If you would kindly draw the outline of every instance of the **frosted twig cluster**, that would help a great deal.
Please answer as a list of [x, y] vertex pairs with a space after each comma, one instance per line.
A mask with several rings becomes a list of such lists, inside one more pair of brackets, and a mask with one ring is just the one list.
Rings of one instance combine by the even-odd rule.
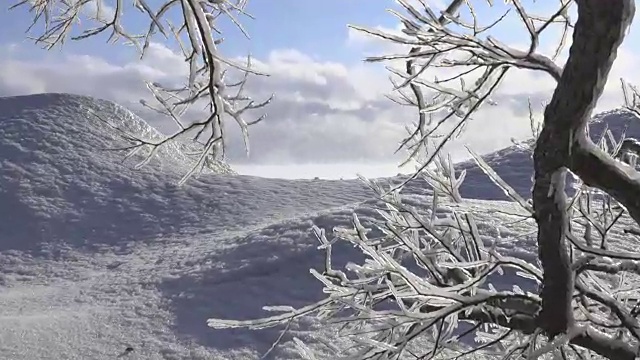
[[[426, 1], [397, 0], [406, 13], [389, 10], [403, 25], [402, 35], [356, 26], [350, 27], [395, 44], [410, 47], [409, 53], [377, 56], [366, 58], [370, 62], [407, 60], [404, 72], [389, 66], [389, 70], [399, 79], [393, 81], [398, 94], [396, 103], [420, 107], [420, 120], [410, 134], [401, 144], [398, 150], [405, 148], [409, 150], [410, 158], [419, 152], [421, 147], [435, 139], [435, 135], [441, 130], [445, 133], [438, 138], [436, 153], [465, 128], [465, 124], [483, 104], [495, 104], [491, 97], [509, 69], [518, 68], [543, 71], [558, 80], [563, 70], [553, 61], [561, 54], [572, 26], [568, 10], [571, 0], [560, 0], [558, 10], [546, 16], [539, 16], [528, 13], [520, 0], [509, 1], [511, 7], [504, 13], [491, 20], [478, 18], [476, 8], [486, 4], [492, 6], [492, 1], [472, 1], [454, 0], [444, 11], [439, 11]], [[493, 30], [513, 12], [529, 34], [529, 46], [525, 49], [517, 49], [507, 45], [493, 36]], [[561, 27], [562, 35], [553, 55], [548, 57], [539, 52], [539, 37], [553, 27]], [[449, 72], [446, 76], [437, 77], [432, 73], [435, 68]], [[463, 8], [469, 14], [468, 19], [458, 15]], [[420, 139], [412, 146], [406, 146], [414, 138]], [[430, 165], [432, 158], [423, 163], [423, 168]], [[450, 121], [454, 123], [445, 130]]]

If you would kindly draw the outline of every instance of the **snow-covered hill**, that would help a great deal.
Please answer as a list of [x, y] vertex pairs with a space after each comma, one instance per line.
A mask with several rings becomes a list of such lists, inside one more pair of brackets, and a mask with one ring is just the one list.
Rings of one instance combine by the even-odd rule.
[[[48, 94], [0, 99], [0, 325], [0, 358], [17, 360], [58, 359], [140, 359], [257, 359], [277, 339], [280, 329], [218, 331], [206, 327], [206, 318], [248, 319], [268, 314], [260, 309], [265, 305], [305, 305], [322, 297], [321, 287], [307, 271], [311, 267], [322, 269], [323, 259], [309, 230], [313, 223], [328, 230], [335, 226], [349, 226], [351, 212], [355, 210], [365, 223], [377, 215], [369, 208], [374, 194], [358, 181], [294, 180], [268, 179], [230, 174], [220, 163], [219, 173], [204, 174], [181, 187], [175, 185], [187, 169], [189, 160], [179, 146], [164, 150], [156, 161], [137, 171], [122, 161], [122, 153], [103, 150], [123, 144], [115, 130], [88, 114], [90, 110], [136, 136], [161, 136], [125, 109], [108, 102], [74, 95]], [[500, 238], [500, 248], [531, 260], [535, 251], [531, 224], [503, 214], [517, 212], [512, 204], [477, 200], [471, 203], [485, 238]], [[309, 340], [322, 338], [326, 330], [311, 318], [294, 325], [268, 359], [296, 359], [288, 342], [294, 335]], [[418, 182], [405, 189], [417, 206], [431, 203]], [[470, 170], [467, 181], [474, 195], [481, 194], [488, 179]], [[524, 163], [510, 158], [523, 155], [508, 150], [503, 157], [490, 160], [504, 176], [506, 164]], [[336, 267], [359, 257], [352, 248], [345, 247], [336, 252]], [[516, 188], [529, 179], [531, 169], [523, 166], [508, 179]], [[124, 356], [126, 347], [134, 350]]]
[[[0, 99], [0, 219], [1, 249], [33, 250], [39, 242], [63, 242], [74, 245], [114, 244], [201, 229], [215, 219], [215, 223], [228, 223], [238, 227], [265, 222], [267, 218], [292, 216], [301, 212], [323, 209], [338, 203], [358, 200], [368, 193], [361, 184], [336, 182], [309, 188], [306, 181], [285, 182], [256, 178], [206, 174], [179, 189], [176, 184], [186, 172], [191, 160], [174, 144], [159, 152], [158, 158], [140, 170], [134, 170], [135, 158], [123, 163], [124, 152], [107, 150], [127, 145], [115, 130], [88, 112], [92, 112], [131, 134], [145, 138], [160, 138], [159, 134], [142, 120], [123, 108], [110, 102], [72, 95], [47, 94], [5, 98]], [[265, 210], [250, 216], [238, 216], [237, 210], [246, 207]], [[229, 168], [219, 163], [219, 173], [231, 173]]]
[[[310, 221], [305, 216], [371, 198], [371, 192], [359, 182], [266, 179], [228, 174], [204, 174], [181, 187], [175, 185], [187, 170], [189, 161], [178, 147], [167, 148], [159, 154], [159, 158], [140, 170], [131, 169], [137, 162], [123, 163], [123, 153], [104, 150], [124, 145], [116, 130], [89, 114], [89, 110], [135, 136], [158, 137], [158, 133], [128, 111], [112, 103], [75, 95], [45, 94], [0, 99], [0, 285], [0, 359], [111, 359], [130, 342], [140, 359], [178, 358], [183, 359], [213, 358], [230, 359], [225, 349], [261, 344], [251, 337], [221, 336], [205, 326], [208, 316], [237, 315], [248, 309], [258, 310], [271, 295], [263, 293], [269, 283], [259, 280], [253, 292], [250, 278], [280, 271], [278, 265], [260, 267], [260, 263], [290, 257], [297, 262], [295, 254], [315, 244], [309, 236]], [[201, 344], [216, 347], [215, 351], [203, 350], [205, 355], [197, 355]], [[298, 274], [309, 276], [302, 262]], [[282, 290], [289, 286], [281, 280], [276, 280]], [[309, 239], [298, 247], [296, 243], [300, 238]], [[243, 287], [230, 291], [239, 280]]]

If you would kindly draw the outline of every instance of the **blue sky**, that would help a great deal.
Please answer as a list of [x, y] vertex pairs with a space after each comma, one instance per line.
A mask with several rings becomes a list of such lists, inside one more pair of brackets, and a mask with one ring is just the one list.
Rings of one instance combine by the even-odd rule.
[[[257, 57], [264, 57], [273, 49], [293, 48], [319, 59], [345, 61], [358, 61], [362, 58], [357, 52], [347, 51], [345, 40], [348, 34], [347, 24], [381, 25], [387, 27], [394, 27], [395, 21], [384, 9], [391, 3], [386, 1], [348, 0], [334, 0], [312, 1], [286, 0], [268, 1], [254, 1], [249, 2], [248, 11], [255, 19], [243, 18], [242, 24], [255, 41], [248, 41], [238, 32], [233, 30], [230, 22], [224, 21], [221, 28], [229, 40], [228, 51], [235, 55], [242, 55], [248, 50]], [[31, 20], [31, 15], [26, 6], [10, 11], [0, 11], [0, 20], [3, 25], [3, 31], [0, 35], [0, 43], [9, 43], [20, 41], [24, 36], [24, 31]], [[119, 55], [128, 51], [123, 47], [104, 46], [104, 37], [80, 42], [68, 42], [64, 49], [71, 52], [82, 51], [110, 59], [121, 61], [124, 57]], [[128, 27], [134, 31], [141, 31], [140, 25], [146, 26], [147, 20], [136, 14], [126, 18]]]
[[[416, 119], [412, 111], [395, 106], [383, 96], [391, 90], [382, 64], [363, 64], [363, 56], [402, 50], [348, 29], [347, 23], [397, 31], [399, 22], [384, 9], [398, 7], [392, 0], [250, 0], [248, 10], [256, 19], [240, 18], [252, 38], [248, 42], [227, 20], [220, 27], [225, 35], [224, 52], [228, 57], [238, 57], [250, 52], [255, 58], [255, 64], [272, 76], [253, 80], [248, 89], [258, 98], [275, 93], [277, 99], [267, 108], [268, 120], [251, 130], [251, 142], [254, 152], [250, 158], [245, 158], [239, 137], [230, 143], [230, 159], [242, 172], [273, 176], [296, 177], [351, 177], [358, 170], [371, 176], [396, 174], [399, 157], [392, 154], [404, 133], [404, 125]], [[32, 17], [24, 8], [10, 11], [0, 8], [0, 97], [42, 92], [71, 92], [113, 100], [133, 110], [164, 131], [170, 131], [166, 121], [139, 109], [139, 99], [148, 97], [143, 80], [175, 80], [184, 68], [182, 60], [172, 45], [157, 39], [143, 61], [138, 61], [130, 47], [105, 44], [106, 36], [66, 43], [63, 48], [45, 52], [26, 39], [24, 32]], [[451, 149], [456, 157], [464, 157], [463, 145], [468, 144], [481, 153], [509, 145], [511, 137], [524, 138], [529, 135], [525, 100], [530, 97], [536, 104], [552, 95], [553, 82], [544, 75], [515, 70], [499, 89], [500, 106], [486, 109], [480, 112], [461, 141]], [[609, 89], [599, 108], [603, 110], [619, 106], [618, 77], [622, 76], [639, 85], [640, 78], [635, 65], [640, 58], [636, 43], [640, 45], [640, 36], [637, 25], [631, 29], [611, 78]], [[522, 25], [514, 15], [493, 30], [492, 35], [513, 46], [527, 48], [527, 36]], [[479, 20], [495, 18], [508, 7], [498, 0], [494, 8], [489, 8], [484, 0], [474, 1]], [[139, 33], [148, 22], [133, 9], [125, 8], [125, 28]], [[525, 4], [532, 13], [548, 13], [558, 2], [526, 0]], [[541, 48], [548, 51], [558, 38], [558, 30], [542, 39]], [[440, 7], [445, 3], [440, 0], [429, 0]], [[77, 29], [85, 28], [92, 23], [85, 21]], [[113, 0], [101, 0], [107, 4], [113, 4]]]

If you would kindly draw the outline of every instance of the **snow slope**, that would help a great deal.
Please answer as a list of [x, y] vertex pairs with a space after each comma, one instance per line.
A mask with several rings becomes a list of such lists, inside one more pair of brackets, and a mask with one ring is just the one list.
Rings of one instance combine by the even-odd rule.
[[[235, 344], [259, 344], [235, 336], [223, 337], [204, 327], [207, 317], [238, 314], [247, 309], [255, 312], [269, 296], [259, 280], [254, 294], [220, 309], [234, 292], [227, 288], [245, 276], [244, 291], [251, 293], [251, 277], [281, 270], [277, 267], [260, 269], [260, 263], [290, 257], [296, 260], [296, 253], [308, 248], [313, 242], [295, 246], [298, 238], [309, 238], [308, 229], [311, 223], [303, 216], [371, 198], [371, 193], [359, 182], [322, 181], [287, 181], [221, 174], [205, 174], [181, 187], [175, 185], [188, 168], [178, 147], [161, 153], [160, 158], [137, 172], [122, 161], [123, 153], [103, 150], [123, 145], [114, 129], [88, 115], [87, 109], [139, 136], [158, 136], [145, 123], [113, 103], [60, 93], [0, 99], [0, 284], [0, 359], [76, 359], [109, 358], [125, 348], [124, 342], [132, 343], [139, 358], [197, 358], [198, 344], [233, 349]], [[309, 276], [304, 263], [297, 273]], [[281, 282], [282, 289], [291, 285]]]
[[[373, 194], [358, 181], [294, 180], [267, 179], [229, 174], [222, 164], [216, 170], [225, 174], [209, 172], [180, 187], [174, 186], [187, 169], [187, 157], [179, 146], [162, 151], [158, 159], [138, 172], [122, 161], [122, 153], [102, 150], [120, 145], [117, 131], [88, 115], [88, 109], [139, 136], [160, 136], [134, 115], [114, 104], [85, 97], [60, 94], [48, 94], [0, 99], [0, 310], [0, 359], [255, 359], [268, 350], [279, 334], [279, 329], [218, 331], [206, 327], [206, 318], [248, 319], [269, 314], [260, 309], [265, 305], [305, 305], [322, 297], [321, 288], [308, 272], [309, 267], [321, 269], [323, 259], [309, 230], [313, 223], [328, 230], [335, 226], [349, 226], [351, 212], [356, 210], [365, 224], [376, 215], [370, 208]], [[482, 234], [488, 239], [499, 239], [501, 249], [532, 261], [535, 250], [532, 224], [504, 214], [517, 212], [512, 203], [472, 201]], [[328, 331], [311, 318], [294, 324], [279, 346], [265, 358], [295, 359], [289, 340], [294, 336], [321, 341]], [[431, 202], [418, 182], [406, 187], [411, 200], [417, 207]], [[336, 267], [359, 257], [353, 248], [345, 247], [336, 252]], [[484, 190], [485, 175], [471, 173], [467, 180], [477, 196]], [[512, 176], [515, 181], [529, 181], [529, 170]]]
[[[492, 168], [525, 199], [530, 198], [532, 185], [531, 179], [533, 164], [530, 151], [515, 145], [487, 155], [483, 157]], [[617, 141], [624, 134], [628, 137], [640, 139], [640, 120], [634, 113], [621, 109], [610, 111], [598, 114], [591, 120], [589, 127], [592, 140], [597, 142], [603, 135], [606, 129], [610, 129]], [[472, 180], [464, 183], [461, 189], [461, 196], [497, 200], [508, 200], [502, 190], [490, 181], [472, 159], [458, 165], [458, 170], [467, 169], [467, 178]], [[533, 145], [533, 141], [527, 141], [525, 145]]]

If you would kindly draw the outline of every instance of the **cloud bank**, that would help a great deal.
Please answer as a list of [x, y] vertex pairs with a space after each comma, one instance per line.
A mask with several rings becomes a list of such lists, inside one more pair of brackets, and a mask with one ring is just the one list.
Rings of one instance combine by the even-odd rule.
[[[229, 144], [229, 158], [236, 163], [265, 164], [342, 163], [364, 162], [387, 163], [400, 160], [401, 156], [392, 154], [405, 134], [404, 126], [413, 122], [416, 117], [413, 109], [395, 104], [384, 97], [392, 89], [383, 65], [359, 63], [351, 64], [316, 59], [295, 49], [273, 49], [267, 56], [253, 60], [259, 70], [269, 73], [270, 77], [255, 77], [248, 83], [247, 92], [257, 99], [263, 99], [275, 92], [276, 98], [266, 109], [268, 116], [264, 122], [251, 128], [251, 158], [246, 158], [241, 138], [237, 132]], [[116, 62], [88, 54], [66, 53], [46, 53], [25, 45], [5, 45], [0, 54], [0, 96], [20, 95], [47, 92], [69, 92], [113, 100], [131, 109], [165, 132], [172, 132], [171, 122], [143, 108], [139, 103], [140, 99], [152, 100], [144, 84], [145, 80], [163, 82], [182, 81], [186, 70], [182, 58], [162, 44], [153, 43], [143, 60]], [[511, 137], [524, 138], [529, 135], [527, 99], [536, 105], [549, 98], [554, 86], [553, 79], [543, 74], [517, 70], [510, 74], [494, 98], [501, 105], [482, 109], [469, 125], [464, 136], [452, 149], [457, 157], [464, 154], [462, 145], [467, 144], [480, 152], [491, 151], [509, 144]], [[634, 68], [640, 57], [627, 46], [620, 53], [599, 109], [604, 110], [619, 106], [621, 102], [618, 78], [623, 76], [636, 84], [640, 84], [640, 78]], [[367, 53], [386, 50], [380, 43], [369, 41], [360, 34], [350, 33], [344, 44], [339, 44], [340, 50]], [[233, 134], [235, 127], [230, 123], [229, 129]]]

